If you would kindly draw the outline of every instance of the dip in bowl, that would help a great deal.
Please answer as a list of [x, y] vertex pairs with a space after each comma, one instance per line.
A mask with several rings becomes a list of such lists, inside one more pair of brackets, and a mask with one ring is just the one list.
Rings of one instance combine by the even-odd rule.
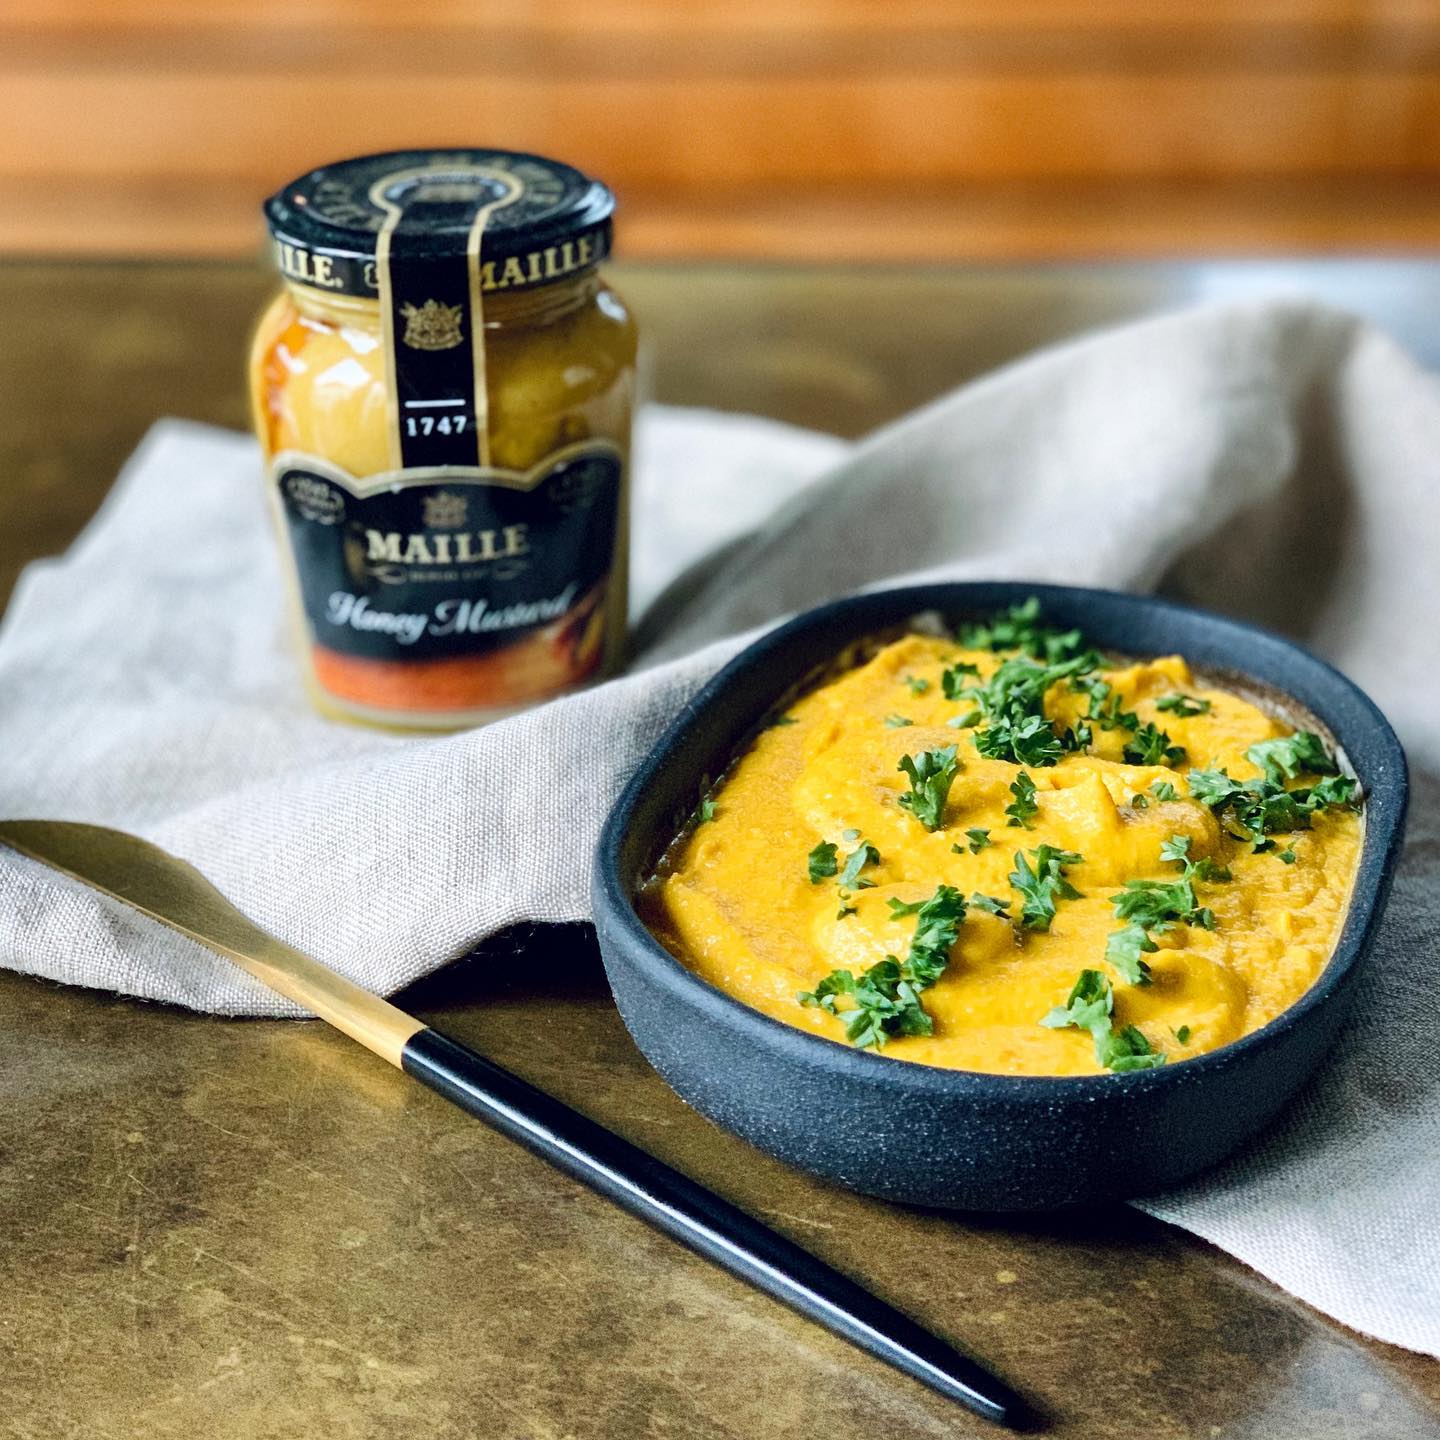
[[856, 1188], [915, 1203], [994, 1209], [1039, 1207], [1156, 1189], [1215, 1162], [1271, 1118], [1322, 1058], [1347, 1010], [1353, 974], [1387, 890], [1406, 799], [1403, 755], [1383, 717], [1347, 680], [1284, 641], [1229, 621], [1140, 597], [1046, 587], [990, 584], [923, 587], [846, 600], [802, 616], [763, 638], [723, 670], [659, 745], [615, 808], [600, 844], [594, 900], [602, 950], [623, 1018], [651, 1062], [696, 1108], [775, 1155]]

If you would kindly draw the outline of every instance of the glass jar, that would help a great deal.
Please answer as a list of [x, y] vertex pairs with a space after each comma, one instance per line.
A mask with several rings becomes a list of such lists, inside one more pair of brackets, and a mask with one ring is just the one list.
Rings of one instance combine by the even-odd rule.
[[628, 310], [596, 269], [609, 248], [611, 197], [604, 187], [553, 161], [508, 152], [447, 150], [372, 156], [311, 172], [266, 205], [285, 286], [259, 322], [251, 362], [253, 404], [309, 690], [322, 711], [345, 718], [418, 728], [453, 728], [476, 723], [602, 677], [619, 662], [625, 635], [629, 444], [635, 385], [636, 332]]

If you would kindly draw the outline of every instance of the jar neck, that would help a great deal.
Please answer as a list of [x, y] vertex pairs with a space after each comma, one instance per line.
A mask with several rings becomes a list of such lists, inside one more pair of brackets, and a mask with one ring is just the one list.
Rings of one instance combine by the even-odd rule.
[[[554, 283], [523, 290], [490, 292], [482, 296], [483, 322], [486, 331], [548, 325], [592, 301], [601, 286], [598, 269], [592, 266]], [[298, 312], [305, 317], [328, 323], [371, 330], [378, 334], [382, 325], [378, 299], [322, 291], [287, 279], [283, 282], [288, 295]]]

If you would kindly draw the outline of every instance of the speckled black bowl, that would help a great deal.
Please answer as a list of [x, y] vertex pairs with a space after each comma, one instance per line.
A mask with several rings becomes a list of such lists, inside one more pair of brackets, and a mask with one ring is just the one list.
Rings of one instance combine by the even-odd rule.
[[[602, 955], [622, 1017], [645, 1056], [684, 1099], [712, 1120], [783, 1160], [866, 1193], [929, 1206], [987, 1210], [1031, 1209], [1153, 1192], [1214, 1164], [1270, 1122], [1327, 1054], [1349, 1010], [1354, 982], [1386, 900], [1401, 840], [1408, 788], [1404, 752], [1373, 702], [1338, 672], [1283, 639], [1239, 623], [1154, 599], [1093, 590], [1014, 583], [975, 583], [905, 588], [843, 600], [802, 615], [761, 638], [722, 670], [675, 721], [618, 800], [602, 833], [594, 878], [594, 908]], [[1300, 1001], [1266, 1027], [1211, 1054], [1146, 1072], [1066, 1078], [1009, 1077], [939, 1069], [847, 1048], [766, 1017], [691, 974], [648, 934], [631, 898], [696, 801], [704, 777], [717, 775], [798, 680], [833, 660], [850, 644], [931, 611], [951, 622], [985, 615], [1038, 594], [1050, 623], [1080, 628], [1103, 649], [1140, 656], [1182, 652], [1195, 667], [1272, 697], [1287, 696], [1326, 727], [1366, 794], [1365, 835], [1354, 896], [1337, 948], [1318, 982]]]

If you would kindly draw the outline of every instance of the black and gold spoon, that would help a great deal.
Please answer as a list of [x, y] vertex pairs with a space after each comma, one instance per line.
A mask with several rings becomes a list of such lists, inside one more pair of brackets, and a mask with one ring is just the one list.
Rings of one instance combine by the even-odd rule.
[[996, 1378], [869, 1292], [735, 1207], [591, 1120], [262, 930], [242, 915], [192, 866], [134, 835], [90, 825], [38, 820], [0, 822], [0, 843], [85, 883], [210, 948], [494, 1128], [691, 1249], [874, 1355], [991, 1420], [1014, 1425], [1023, 1414], [1020, 1399]]

